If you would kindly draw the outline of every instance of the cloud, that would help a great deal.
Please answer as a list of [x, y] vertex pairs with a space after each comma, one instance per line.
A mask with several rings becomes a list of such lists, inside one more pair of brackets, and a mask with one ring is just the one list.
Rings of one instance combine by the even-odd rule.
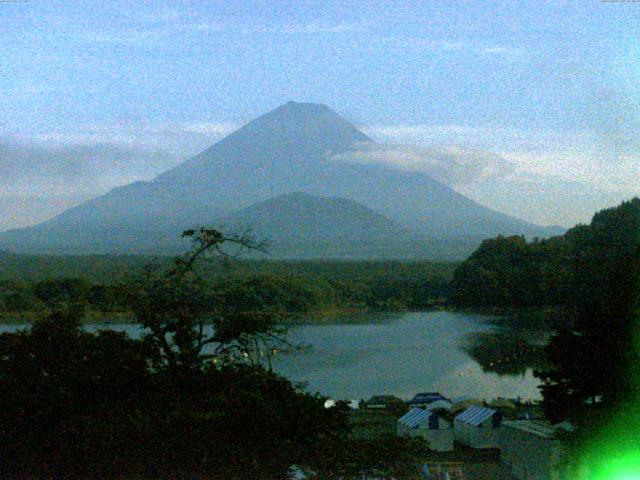
[[272, 22], [268, 23], [256, 21], [251, 22], [238, 20], [231, 17], [210, 17], [204, 20], [193, 11], [186, 8], [178, 10], [162, 10], [144, 14], [136, 19], [143, 24], [171, 26], [182, 30], [211, 31], [232, 31], [244, 33], [269, 33], [292, 34], [307, 34], [353, 32], [361, 32], [370, 24], [361, 20], [351, 21], [318, 19], [306, 22]]
[[271, 33], [304, 34], [337, 33], [355, 33], [364, 31], [367, 26], [367, 22], [339, 22], [313, 21], [313, 22], [297, 24], [285, 24], [282, 29], [278, 28], [266, 30]]
[[606, 192], [619, 193], [627, 197], [640, 195], [640, 184], [638, 180], [640, 176], [640, 156], [619, 156], [616, 162], [603, 161], [596, 153], [592, 154], [574, 149], [556, 149], [540, 154], [533, 154], [525, 152], [506, 152], [502, 154], [516, 167], [516, 172], [583, 183], [597, 190]]
[[223, 136], [227, 135], [237, 128], [237, 125], [230, 123], [185, 123], [183, 127], [184, 132], [200, 134], [211, 136]]
[[289, 35], [304, 34], [308, 35], [321, 34], [354, 33], [364, 32], [369, 24], [361, 21], [350, 22], [338, 21], [339, 22], [322, 21], [318, 20], [304, 23], [283, 23], [279, 24], [251, 23], [232, 22], [223, 20], [214, 20], [202, 22], [184, 24], [181, 28], [184, 31], [207, 32], [228, 32], [237, 33], [245, 35], [260, 34], [272, 34]]
[[161, 151], [146, 150], [133, 146], [120, 146], [112, 144], [80, 144], [60, 146], [48, 146], [32, 143], [19, 143], [6, 138], [0, 140], [0, 194], [5, 195], [23, 195], [96, 194], [101, 193], [115, 186], [142, 179], [148, 179], [176, 164], [178, 160], [174, 155]]
[[47, 220], [69, 208], [73, 207], [91, 199], [94, 195], [88, 194], [84, 195], [68, 194], [51, 195], [49, 194], [27, 194], [23, 195], [0, 195], [0, 231], [4, 230], [29, 226]]
[[[603, 129], [586, 128], [582, 131], [564, 133], [551, 131], [457, 125], [401, 125], [371, 126], [362, 129], [370, 136], [380, 141], [416, 145], [412, 147], [394, 147], [386, 162], [424, 171], [480, 203], [503, 212], [542, 224], [558, 224], [568, 226], [581, 222], [588, 222], [595, 211], [640, 194], [640, 148], [634, 147], [638, 140], [625, 134], [617, 137], [619, 144], [611, 146], [612, 130], [603, 119]], [[379, 152], [362, 156], [374, 158], [384, 155]]]
[[546, 152], [555, 145], [579, 142], [583, 144], [590, 141], [590, 137], [586, 134], [579, 134], [573, 133], [569, 135], [548, 131], [524, 130], [493, 126], [474, 126], [450, 124], [439, 125], [415, 124], [413, 125], [374, 125], [361, 127], [363, 131], [369, 136], [382, 142], [391, 142], [399, 144], [412, 144], [422, 146], [445, 145], [454, 145], [467, 149], [473, 149], [491, 151], [497, 153], [509, 151]]
[[46, 220], [67, 209], [113, 188], [139, 180], [149, 180], [191, 156], [205, 149], [236, 128], [235, 124], [208, 122], [185, 122], [157, 124], [125, 124], [105, 126], [89, 126], [70, 132], [57, 131], [26, 134], [0, 135], [0, 230], [30, 225]]
[[632, 196], [620, 191], [601, 189], [590, 183], [552, 176], [515, 171], [499, 178], [492, 178], [466, 185], [462, 185], [457, 188], [459, 192], [476, 201], [493, 209], [542, 225], [559, 225], [570, 227], [576, 224], [589, 222], [595, 212], [604, 208], [616, 205]]
[[114, 187], [140, 180], [148, 180], [207, 148], [237, 128], [235, 124], [224, 122], [179, 122], [155, 124], [146, 124], [141, 121], [110, 125], [88, 125], [73, 131], [54, 131], [25, 134], [0, 134], [0, 195], [100, 194]]
[[327, 34], [354, 33], [364, 32], [370, 24], [363, 21], [335, 21], [315, 20], [310, 22], [296, 23], [255, 23], [243, 22], [226, 18], [193, 21], [191, 15], [175, 12], [164, 13], [145, 16], [142, 24], [132, 27], [97, 31], [83, 32], [77, 36], [82, 41], [119, 45], [138, 46], [155, 46], [164, 41], [180, 36], [184, 36], [226, 32], [244, 35], [266, 34], [289, 35], [304, 35]]
[[481, 48], [482, 53], [487, 55], [503, 57], [503, 58], [511, 60], [516, 60], [525, 57], [525, 52], [522, 48], [514, 47], [496, 46]]
[[618, 137], [619, 143], [614, 155], [614, 148], [610, 143], [603, 141], [603, 133], [589, 129], [579, 132], [561, 132], [493, 127], [476, 127], [460, 125], [391, 125], [369, 127], [362, 129], [370, 136], [383, 142], [442, 148], [453, 146], [468, 151], [476, 150], [493, 153], [511, 164], [516, 172], [555, 177], [594, 185], [601, 189], [638, 193], [637, 179], [640, 166], [640, 146], [635, 138]]
[[87, 125], [77, 128], [72, 131], [53, 131], [22, 134], [5, 135], [5, 140], [9, 140], [27, 145], [31, 144], [51, 148], [79, 145], [91, 145], [104, 144], [137, 149], [143, 151], [163, 151], [176, 157], [185, 159], [200, 152], [236, 129], [239, 125], [228, 122], [171, 122], [155, 124], [131, 120], [108, 125]]
[[420, 124], [416, 125], [399, 125], [365, 126], [361, 128], [367, 135], [377, 139], [405, 144], [409, 143], [413, 144], [428, 145], [442, 143], [453, 143], [461, 138], [475, 138], [486, 133], [486, 129], [457, 125], [429, 125]]
[[117, 30], [101, 32], [90, 32], [81, 34], [79, 39], [95, 43], [102, 43], [118, 45], [130, 45], [151, 44], [166, 36], [166, 32], [159, 30], [147, 30], [125, 29], [123, 30]]
[[609, 162], [624, 161], [625, 157], [631, 156], [640, 152], [640, 137], [638, 133], [640, 129], [640, 102], [632, 95], [611, 88], [598, 86], [594, 88], [589, 97], [589, 107], [581, 112], [584, 126], [591, 131], [595, 139], [601, 147], [602, 153]]
[[383, 164], [404, 170], [425, 173], [445, 184], [455, 187], [483, 180], [488, 178], [503, 176], [513, 170], [513, 165], [509, 162], [497, 155], [489, 152], [476, 150], [468, 150], [457, 147], [428, 147], [397, 145], [362, 144], [355, 151], [333, 156], [332, 159], [340, 161]]
[[351, 22], [341, 22], [315, 21], [304, 23], [287, 23], [277, 24], [255, 23], [250, 24], [238, 22], [233, 22], [221, 20], [214, 20], [212, 21], [203, 21], [192, 23], [183, 24], [179, 29], [183, 31], [206, 32], [228, 32], [237, 33], [245, 35], [260, 34], [272, 34], [289, 35], [304, 34], [308, 35], [319, 34], [354, 33], [364, 32], [369, 24], [361, 21]]
[[192, 17], [193, 15], [190, 11], [184, 9], [180, 10], [165, 10], [156, 12], [146, 13], [140, 17], [144, 22], [155, 23], [171, 23], [186, 19]]
[[407, 49], [422, 51], [430, 51], [435, 53], [450, 54], [463, 54], [478, 57], [488, 57], [500, 58], [510, 61], [523, 61], [527, 59], [528, 55], [525, 49], [518, 46], [492, 44], [475, 41], [446, 39], [438, 39], [415, 37], [402, 37], [395, 36], [383, 38], [378, 40], [377, 44], [383, 44], [386, 48], [399, 50], [405, 53]]

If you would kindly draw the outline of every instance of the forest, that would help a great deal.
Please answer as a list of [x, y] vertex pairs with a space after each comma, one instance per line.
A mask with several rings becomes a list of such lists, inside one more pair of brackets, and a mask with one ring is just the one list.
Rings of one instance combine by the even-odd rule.
[[488, 307], [513, 309], [549, 307], [557, 309], [555, 333], [543, 351], [547, 364], [534, 372], [541, 382], [542, 404], [547, 418], [552, 422], [570, 421], [577, 428], [564, 439], [569, 447], [567, 478], [578, 478], [578, 473], [586, 464], [595, 472], [606, 472], [610, 458], [637, 458], [640, 442], [637, 433], [640, 422], [637, 412], [640, 393], [640, 200], [636, 198], [616, 207], [597, 212], [590, 224], [577, 226], [561, 237], [527, 242], [521, 237], [498, 238], [485, 241], [475, 253], [456, 270], [451, 286], [450, 301], [463, 307]]
[[597, 288], [594, 282], [602, 282], [614, 272], [616, 259], [634, 251], [640, 238], [640, 200], [636, 198], [617, 207], [604, 210], [595, 214], [590, 225], [579, 225], [569, 230], [564, 235], [545, 239], [534, 239], [529, 242], [522, 236], [498, 237], [484, 241], [476, 251], [456, 268], [450, 287], [449, 303], [460, 307], [486, 307], [513, 308], [553, 306], [568, 307], [577, 303], [586, 295], [592, 295]]
[[[45, 282], [34, 289], [34, 295], [46, 295], [51, 303], [50, 311], [26, 330], [0, 335], [0, 477], [5, 478], [170, 478], [287, 479], [295, 468], [321, 478], [361, 478], [371, 475], [409, 475], [418, 472], [417, 454], [427, 450], [424, 442], [392, 436], [381, 438], [354, 438], [345, 402], [326, 409], [324, 396], [310, 393], [274, 372], [263, 359], [276, 349], [293, 348], [275, 310], [261, 303], [230, 300], [213, 306], [207, 282], [196, 269], [203, 253], [230, 241], [218, 231], [201, 229], [197, 235], [197, 248], [161, 269], [140, 271], [121, 299], [146, 333], [138, 340], [108, 329], [90, 333], [80, 328], [83, 306], [70, 297], [86, 290], [79, 282], [71, 282], [58, 289]], [[207, 334], [202, 325], [212, 319], [215, 332]]]
[[[322, 318], [356, 310], [389, 310], [423, 309], [441, 302], [447, 296], [448, 286], [456, 264], [443, 262], [359, 261], [277, 261], [234, 259], [207, 259], [199, 269], [209, 285], [209, 294], [220, 302], [258, 302], [279, 310], [293, 321], [304, 315]], [[0, 315], [7, 320], [34, 319], [60, 301], [85, 305], [88, 319], [107, 319], [130, 318], [130, 312], [122, 300], [136, 274], [150, 268], [161, 269], [170, 264], [171, 259], [162, 257], [123, 257], [111, 256], [45, 257], [0, 254]]]

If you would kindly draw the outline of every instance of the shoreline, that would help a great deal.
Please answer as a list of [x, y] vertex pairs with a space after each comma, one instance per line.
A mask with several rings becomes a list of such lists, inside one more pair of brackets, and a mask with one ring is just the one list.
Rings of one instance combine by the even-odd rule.
[[[282, 324], [291, 327], [307, 325], [328, 325], [376, 323], [376, 316], [382, 317], [391, 314], [401, 314], [405, 313], [443, 311], [485, 315], [489, 317], [494, 317], [498, 320], [536, 326], [557, 324], [561, 318], [565, 318], [568, 313], [562, 306], [549, 306], [518, 308], [508, 307], [457, 307], [445, 304], [440, 304], [422, 308], [378, 309], [364, 306], [322, 307], [303, 313], [285, 314]], [[80, 323], [86, 325], [96, 324], [111, 325], [133, 324], [137, 323], [132, 313], [128, 312], [105, 312], [93, 310], [88, 310]], [[14, 325], [31, 324], [46, 317], [50, 313], [49, 309], [40, 311], [16, 312], [0, 312], [0, 325]], [[208, 320], [205, 324], [212, 324]]]
[[[372, 323], [371, 316], [417, 312], [425, 312], [439, 310], [435, 308], [415, 309], [398, 309], [394, 310], [382, 309], [374, 309], [367, 307], [333, 307], [312, 310], [301, 314], [293, 314], [281, 322], [286, 326], [347, 324]], [[132, 313], [126, 312], [113, 312], [87, 311], [80, 324], [102, 324], [106, 325], [131, 324], [137, 323]], [[14, 325], [31, 324], [46, 317], [50, 311], [44, 310], [40, 312], [35, 311], [23, 312], [6, 312], [0, 313], [0, 325]], [[212, 324], [208, 320], [205, 324]]]

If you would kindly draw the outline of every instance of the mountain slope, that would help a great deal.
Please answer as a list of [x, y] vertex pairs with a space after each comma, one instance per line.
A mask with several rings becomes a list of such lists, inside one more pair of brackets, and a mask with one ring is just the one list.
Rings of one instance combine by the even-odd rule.
[[420, 235], [444, 242], [451, 240], [469, 242], [500, 234], [546, 235], [544, 229], [483, 207], [426, 175], [401, 171], [379, 165], [350, 163], [333, 159], [332, 155], [349, 151], [357, 145], [371, 140], [326, 106], [290, 102], [254, 120], [200, 154], [149, 182], [139, 182], [113, 190], [107, 194], [65, 212], [49, 221], [33, 227], [0, 234], [0, 247], [16, 251], [62, 253], [158, 253], [182, 249], [184, 245], [175, 240], [185, 227], [214, 221], [251, 205], [293, 192], [303, 192], [322, 197], [337, 197], [354, 201]]
[[405, 228], [368, 208], [350, 200], [339, 198], [323, 198], [299, 192], [279, 196], [237, 211], [222, 219], [221, 223], [235, 230], [249, 228], [258, 236], [263, 237], [268, 236], [278, 243], [292, 238], [315, 241], [330, 238], [338, 240], [361, 240], [365, 238], [376, 240], [387, 240], [397, 236], [402, 236], [408, 233]]
[[219, 224], [224, 231], [240, 232], [248, 230], [258, 239], [269, 239], [269, 254], [277, 256], [286, 256], [290, 258], [328, 257], [337, 258], [377, 258], [394, 256], [390, 247], [400, 239], [407, 241], [413, 237], [407, 229], [368, 208], [350, 200], [339, 198], [323, 198], [299, 192], [295, 192], [270, 199], [232, 213], [221, 220]]

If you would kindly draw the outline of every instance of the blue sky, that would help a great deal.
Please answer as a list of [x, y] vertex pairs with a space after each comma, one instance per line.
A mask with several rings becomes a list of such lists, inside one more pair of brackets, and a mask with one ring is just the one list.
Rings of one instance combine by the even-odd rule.
[[[119, 2], [31, 0], [23, 3], [0, 3], [0, 137], [29, 142], [76, 144], [115, 142], [167, 151], [181, 160], [242, 123], [291, 99], [326, 103], [380, 141], [424, 147], [444, 146], [493, 152], [511, 162], [521, 174], [589, 185], [611, 196], [595, 201], [594, 206], [635, 193], [628, 178], [640, 173], [637, 156], [640, 102], [640, 3], [591, 1], [479, 2], [466, 1], [398, 2], [387, 1], [311, 2], [303, 1], [225, 2], [221, 1]], [[568, 211], [542, 217], [526, 210], [509, 212], [543, 223], [569, 223], [585, 219]], [[508, 209], [509, 199], [484, 198], [481, 189], [462, 185], [459, 189], [494, 208]]]

